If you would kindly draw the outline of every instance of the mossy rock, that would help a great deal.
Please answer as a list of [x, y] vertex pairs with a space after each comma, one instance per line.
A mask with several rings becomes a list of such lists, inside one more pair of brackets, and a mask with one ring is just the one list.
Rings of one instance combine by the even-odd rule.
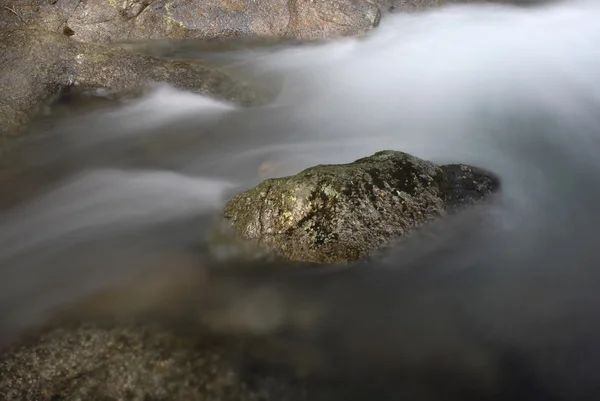
[[383, 151], [349, 164], [341, 165], [323, 165], [310, 168], [294, 176], [267, 180], [252, 190], [234, 197], [226, 206], [225, 215], [244, 238], [256, 240], [280, 253], [290, 260], [329, 263], [360, 259], [392, 239], [443, 214], [445, 210], [443, 187], [446, 181], [444, 173], [437, 165], [401, 152]]
[[323, 263], [347, 262], [364, 258], [387, 243], [428, 222], [445, 214], [448, 210], [463, 207], [483, 198], [497, 188], [498, 182], [487, 173], [473, 167], [461, 165], [440, 166], [399, 151], [383, 151], [346, 165], [323, 165], [310, 168], [294, 176], [266, 180], [254, 189], [236, 196], [225, 207], [224, 215], [243, 238], [254, 240], [290, 260]]

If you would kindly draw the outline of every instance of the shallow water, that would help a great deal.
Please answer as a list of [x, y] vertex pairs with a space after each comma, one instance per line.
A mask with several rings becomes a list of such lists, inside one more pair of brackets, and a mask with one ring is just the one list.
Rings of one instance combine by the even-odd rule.
[[[144, 273], [153, 259], [205, 249], [204, 239], [229, 196], [264, 180], [264, 164], [275, 166], [269, 176], [288, 175], [319, 163], [346, 163], [384, 149], [402, 150], [439, 163], [465, 163], [489, 169], [502, 179], [503, 192], [490, 212], [492, 223], [475, 241], [469, 237], [444, 259], [431, 258], [431, 263], [455, 266], [467, 263], [489, 264], [490, 275], [483, 282], [485, 290], [465, 292], [461, 302], [480, 304], [484, 315], [495, 309], [499, 319], [485, 320], [484, 326], [510, 337], [500, 325], [507, 313], [532, 302], [529, 295], [541, 301], [531, 311], [565, 310], [574, 317], [581, 309], [569, 311], [567, 305], [588, 308], [579, 323], [593, 321], [599, 303], [594, 294], [600, 240], [596, 236], [600, 198], [600, 79], [600, 24], [596, 23], [600, 6], [587, 0], [524, 9], [505, 6], [455, 6], [417, 14], [388, 16], [377, 30], [365, 38], [282, 48], [238, 50], [222, 54], [218, 61], [278, 91], [275, 100], [267, 105], [243, 108], [160, 85], [144, 97], [122, 103], [102, 103], [102, 108], [64, 109], [17, 145], [18, 167], [5, 172], [0, 220], [0, 308], [5, 332], [12, 334], [46, 317], [49, 311]], [[526, 320], [538, 315], [531, 313], [505, 319], [528, 334]], [[192, 51], [188, 42], [181, 52], [171, 49], [176, 56], [203, 58], [203, 51]], [[533, 293], [539, 272], [550, 272], [541, 294]], [[169, 262], [160, 267], [169, 280]]]

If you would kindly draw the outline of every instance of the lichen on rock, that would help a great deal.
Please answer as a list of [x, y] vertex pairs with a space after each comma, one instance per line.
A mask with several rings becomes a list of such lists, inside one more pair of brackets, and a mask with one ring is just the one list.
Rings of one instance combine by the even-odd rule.
[[232, 199], [225, 208], [225, 216], [244, 238], [256, 240], [291, 260], [326, 263], [341, 262], [361, 259], [390, 240], [445, 213], [446, 206], [444, 196], [446, 177], [443, 170], [437, 165], [402, 152], [392, 151], [383, 151], [346, 165], [323, 165], [310, 168], [294, 176], [267, 180], [255, 188]]

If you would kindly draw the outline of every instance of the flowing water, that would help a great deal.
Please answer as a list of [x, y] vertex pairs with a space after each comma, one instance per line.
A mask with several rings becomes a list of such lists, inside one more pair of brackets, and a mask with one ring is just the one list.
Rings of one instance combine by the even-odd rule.
[[[388, 16], [369, 37], [316, 44], [210, 53], [190, 45], [169, 47], [167, 56], [188, 59], [211, 59], [266, 85], [277, 95], [268, 104], [244, 108], [161, 85], [140, 99], [122, 103], [108, 103], [93, 112], [71, 111], [26, 138], [21, 149], [27, 156], [9, 176], [25, 189], [27, 177], [41, 175], [23, 193], [3, 188], [4, 210], [0, 216], [0, 305], [5, 331], [12, 334], [43, 318], [56, 307], [73, 302], [152, 270], [169, 281], [171, 264], [155, 262], [175, 255], [206, 251], [206, 235], [228, 197], [263, 180], [261, 167], [270, 166], [269, 176], [283, 176], [320, 163], [346, 163], [384, 149], [398, 149], [439, 163], [466, 163], [492, 170], [502, 180], [502, 193], [486, 213], [489, 223], [475, 235], [447, 235], [447, 244], [430, 247], [452, 248], [442, 256], [427, 256], [419, 245], [419, 263], [455, 268], [477, 264], [481, 269], [474, 280], [479, 285], [451, 293], [452, 302], [465, 308], [493, 338], [533, 345], [535, 356], [547, 356], [556, 345], [571, 358], [557, 356], [541, 370], [554, 380], [569, 368], [574, 378], [560, 388], [583, 400], [595, 387], [600, 350], [592, 341], [598, 327], [597, 265], [600, 258], [600, 212], [600, 45], [599, 5], [591, 1], [575, 1], [528, 8], [501, 6], [454, 6], [423, 13]], [[389, 325], [424, 310], [439, 319], [438, 306], [422, 301], [399, 302], [385, 316]], [[439, 288], [439, 283], [419, 283], [414, 296]], [[425, 319], [431, 339], [434, 328], [449, 329], [433, 317]], [[354, 284], [353, 290], [369, 294], [380, 291], [369, 285]], [[405, 263], [412, 258], [391, 254], [386, 263]], [[394, 286], [387, 281], [382, 291], [395, 294]]]

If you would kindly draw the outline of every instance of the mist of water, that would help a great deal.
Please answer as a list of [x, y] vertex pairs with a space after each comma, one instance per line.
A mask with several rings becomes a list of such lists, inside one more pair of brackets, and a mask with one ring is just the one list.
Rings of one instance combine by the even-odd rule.
[[[600, 44], [599, 4], [580, 1], [524, 9], [505, 6], [453, 6], [418, 14], [388, 16], [366, 39], [346, 39], [324, 44], [260, 51], [231, 52], [227, 62], [263, 82], [276, 82], [280, 89], [275, 100], [264, 106], [241, 108], [164, 86], [130, 104], [62, 120], [42, 137], [43, 151], [23, 162], [22, 170], [42, 171], [67, 161], [61, 180], [38, 196], [4, 211], [0, 218], [0, 310], [7, 314], [6, 322], [41, 313], [54, 305], [75, 300], [144, 268], [130, 260], [157, 251], [177, 253], [201, 237], [196, 229], [182, 229], [169, 241], [149, 241], [138, 233], [217, 212], [231, 194], [260, 182], [259, 167], [266, 162], [276, 166], [271, 176], [291, 174], [318, 163], [346, 163], [384, 149], [402, 150], [433, 161], [466, 163], [492, 170], [502, 179], [501, 213], [507, 249], [512, 247], [538, 249], [546, 233], [566, 230], [574, 233], [571, 253], [595, 254], [596, 244], [589, 236], [598, 220], [592, 212], [600, 197], [599, 159], [600, 87]], [[107, 253], [127, 254], [117, 263], [80, 264]], [[49, 292], [58, 282], [69, 283]]]

